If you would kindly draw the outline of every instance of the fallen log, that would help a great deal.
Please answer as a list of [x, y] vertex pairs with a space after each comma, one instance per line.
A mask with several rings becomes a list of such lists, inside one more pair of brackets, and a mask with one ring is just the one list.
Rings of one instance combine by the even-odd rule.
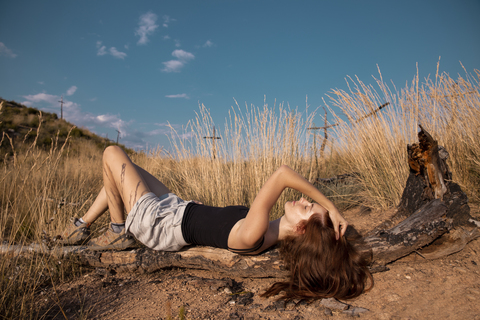
[[176, 268], [199, 269], [208, 270], [233, 276], [255, 278], [282, 277], [287, 274], [279, 257], [278, 249], [270, 250], [260, 255], [254, 256], [239, 255], [223, 249], [208, 247], [197, 246], [185, 248], [177, 252], [169, 252], [155, 251], [145, 247], [123, 251], [109, 251], [101, 252], [89, 250], [87, 246], [74, 246], [64, 247], [58, 246], [51, 248], [45, 245], [32, 244], [28, 246], [16, 245], [0, 245], [0, 254], [14, 256], [36, 254], [47, 254], [59, 259], [69, 259], [80, 265], [105, 268], [121, 272], [149, 273], [163, 269]]

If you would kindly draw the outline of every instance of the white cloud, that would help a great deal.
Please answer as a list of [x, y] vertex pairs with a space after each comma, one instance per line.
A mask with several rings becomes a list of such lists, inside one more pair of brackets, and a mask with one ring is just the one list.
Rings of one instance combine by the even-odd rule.
[[148, 132], [146, 134], [150, 136], [165, 135], [167, 135], [174, 139], [178, 138], [181, 139], [191, 139], [194, 137], [194, 133], [190, 131], [186, 133], [184, 126], [178, 124], [162, 123], [155, 123], [156, 126], [161, 127]]
[[214, 46], [214, 43], [209, 40], [207, 40], [203, 46], [204, 47], [210, 47]]
[[176, 21], [176, 19], [171, 18], [167, 15], [165, 15], [163, 16], [164, 24], [163, 22], [163, 27], [168, 28], [168, 26], [170, 23], [171, 22]]
[[[108, 113], [104, 114], [94, 114], [87, 112], [83, 112], [79, 104], [68, 100], [64, 98], [63, 110], [64, 118], [79, 127], [84, 127], [104, 137], [106, 132], [109, 132], [109, 137], [112, 141], [116, 141], [117, 134], [114, 130], [120, 131], [120, 138], [119, 142], [130, 148], [139, 149], [144, 149], [146, 145], [154, 146], [163, 140], [162, 136], [166, 135], [173, 136], [172, 128], [178, 131], [182, 130], [182, 125], [165, 123], [155, 123], [159, 128], [149, 131], [140, 131], [137, 125], [134, 127], [134, 121], [125, 121], [118, 115]], [[60, 115], [60, 96], [45, 93], [23, 96], [27, 100], [21, 103], [49, 112], [54, 112]], [[189, 138], [188, 133], [175, 136], [182, 138]]]
[[7, 47], [6, 47], [4, 43], [0, 42], [0, 56], [5, 56], [10, 58], [14, 58], [17, 57], [17, 54], [13, 53], [13, 51]]
[[102, 45], [102, 41], [97, 41], [96, 44], [97, 50], [98, 48], [97, 54], [98, 56], [102, 56], [108, 54], [109, 54], [116, 58], [124, 60], [127, 55], [126, 53], [118, 51], [115, 47], [111, 47], [107, 52], [106, 47], [107, 46]]
[[157, 29], [159, 25], [156, 25], [157, 15], [151, 12], [146, 13], [141, 16], [140, 15], [139, 27], [135, 30], [135, 35], [139, 36], [140, 38], [137, 43], [138, 45], [142, 45], [146, 44], [149, 40], [148, 41], [148, 36], [154, 33], [155, 29]]
[[180, 70], [184, 65], [184, 63], [180, 61], [176, 60], [169, 60], [171, 61], [164, 62], [162, 63], [166, 66], [161, 70], [164, 72], [170, 73], [171, 72], [179, 72]]
[[194, 59], [195, 57], [193, 54], [180, 49], [179, 49], [172, 51], [172, 56], [176, 57], [178, 59], [186, 62], [186, 61]]
[[66, 93], [67, 96], [71, 96], [72, 95], [76, 92], [77, 88], [76, 86], [73, 86], [69, 88]]
[[111, 47], [109, 51], [110, 51], [110, 54], [116, 58], [122, 59], [123, 60], [127, 55], [126, 53], [120, 52], [114, 47]]
[[168, 73], [173, 72], [180, 72], [181, 68], [189, 61], [194, 59], [196, 57], [191, 53], [187, 52], [183, 50], [177, 49], [172, 52], [172, 56], [173, 56], [179, 60], [171, 60], [163, 63], [165, 66], [165, 68], [161, 70]]
[[178, 135], [178, 138], [183, 139], [192, 139], [194, 137], [194, 133], [192, 132], [188, 132], [186, 133], [185, 133]]
[[169, 134], [171, 133], [171, 129], [169, 128], [157, 128], [159, 129], [152, 130], [146, 133], [146, 134], [150, 136], [163, 135]]
[[[121, 132], [119, 136], [124, 137], [128, 134], [128, 123], [121, 119], [118, 115], [106, 114], [96, 115], [89, 113], [84, 113], [81, 109], [79, 104], [65, 99], [63, 99], [63, 115], [66, 120], [78, 126], [91, 127], [94, 125], [102, 127], [115, 129]], [[60, 115], [60, 96], [47, 94], [48, 93], [40, 93], [35, 95], [28, 95], [23, 97], [27, 100], [22, 103], [28, 106], [33, 106], [40, 109], [40, 108], [48, 112], [54, 112]]]
[[87, 114], [87, 118], [91, 118], [89, 120], [93, 121], [95, 124], [99, 125], [104, 126], [118, 130], [120, 134], [121, 139], [127, 135], [127, 124], [124, 120], [120, 119], [118, 115], [106, 114], [105, 114], [94, 116], [90, 114]]
[[185, 93], [181, 93], [183, 94], [167, 95], [164, 97], [171, 98], [182, 98], [189, 99], [189, 96]]
[[38, 81], [37, 83], [41, 85], [44, 85], [44, 81]]
[[96, 44], [97, 50], [98, 48], [97, 55], [102, 56], [108, 53], [106, 51], [106, 46], [102, 46], [102, 41], [97, 41]]
[[181, 46], [180, 42], [181, 41], [176, 39], [174, 40], [175, 44], [176, 47], [180, 47]]
[[163, 38], [163, 40], [169, 40], [170, 38], [170, 36], [169, 35], [165, 35]]
[[34, 95], [28, 95], [23, 97], [28, 100], [21, 103], [24, 104], [28, 106], [32, 106], [34, 104], [32, 103], [46, 102], [50, 104], [55, 104], [59, 105], [57, 101], [61, 98], [59, 96], [46, 94], [47, 93], [41, 93]]

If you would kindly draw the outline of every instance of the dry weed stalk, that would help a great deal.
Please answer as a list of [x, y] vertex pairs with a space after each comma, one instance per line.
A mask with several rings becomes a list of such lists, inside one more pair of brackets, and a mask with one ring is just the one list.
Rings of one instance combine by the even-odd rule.
[[[219, 130], [220, 139], [215, 141], [217, 157], [213, 159], [211, 155], [212, 141], [204, 140], [203, 136], [209, 136], [213, 123], [210, 113], [202, 104], [195, 120], [190, 123], [183, 135], [190, 139], [172, 139], [176, 168], [158, 170], [161, 181], [168, 181], [175, 192], [188, 199], [197, 199], [207, 204], [218, 206], [236, 204], [250, 205], [267, 178], [282, 164], [288, 165], [307, 177], [312, 176], [309, 159], [311, 151], [307, 129], [312, 123], [314, 113], [308, 113], [308, 108], [305, 115], [280, 104], [277, 109], [275, 105], [270, 109], [265, 101], [263, 108], [253, 106], [242, 109], [238, 104], [231, 110], [223, 131]], [[282, 212], [283, 204], [279, 204], [276, 209], [277, 215]], [[290, 190], [282, 199], [290, 196]]]
[[[447, 73], [440, 73], [438, 65], [434, 81], [427, 77], [422, 84], [417, 73], [411, 84], [400, 91], [394, 87], [393, 91], [385, 84], [379, 70], [380, 78], [375, 80], [378, 87], [378, 93], [371, 85], [367, 85], [358, 79], [349, 78], [349, 92], [335, 89], [330, 96], [330, 104], [341, 109], [347, 120], [331, 111], [340, 125], [332, 129], [338, 140], [339, 152], [344, 163], [346, 172], [360, 172], [360, 181], [364, 186], [364, 201], [372, 206], [385, 208], [397, 205], [408, 174], [406, 163], [406, 144], [415, 142], [419, 123], [427, 129], [450, 154], [450, 165], [455, 181], [459, 182], [472, 200], [479, 201], [480, 173], [479, 161], [480, 157], [480, 111], [479, 72], [475, 70], [476, 78], [467, 74], [466, 79], [459, 77], [455, 82]], [[375, 106], [381, 105], [389, 101], [389, 106], [373, 116], [358, 122], [355, 120], [372, 111]]]
[[[83, 151], [84, 156], [81, 160], [77, 157], [68, 157], [68, 137], [64, 144], [58, 146], [58, 134], [48, 151], [38, 148], [36, 139], [19, 153], [15, 150], [13, 142], [10, 141], [11, 150], [9, 158], [7, 152], [0, 171], [0, 236], [4, 245], [12, 245], [17, 243], [40, 242], [51, 240], [51, 236], [57, 234], [65, 225], [65, 221], [70, 217], [76, 215], [75, 208], [66, 206], [60, 209], [48, 201], [49, 196], [57, 199], [66, 198], [75, 202], [86, 203], [93, 192], [92, 185], [99, 184], [99, 171], [100, 165], [101, 153], [97, 150], [95, 159], [88, 159], [89, 151], [87, 146]], [[42, 316], [38, 303], [39, 289], [48, 285], [54, 285], [65, 278], [70, 269], [70, 263], [60, 263], [49, 257], [37, 255], [30, 258], [24, 258], [19, 256], [3, 257], [0, 262], [0, 314], [6, 318], [36, 318]], [[41, 115], [37, 132], [41, 130]]]

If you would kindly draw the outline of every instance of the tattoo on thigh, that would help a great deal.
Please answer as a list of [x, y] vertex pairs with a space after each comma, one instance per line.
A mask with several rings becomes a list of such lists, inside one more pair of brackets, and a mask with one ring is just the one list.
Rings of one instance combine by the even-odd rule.
[[123, 192], [123, 188], [125, 177], [126, 163], [124, 163], [122, 164], [121, 177], [121, 182], [122, 190]]
[[109, 192], [105, 192], [107, 197], [107, 202], [108, 206], [112, 205], [113, 207], [114, 203], [114, 201], [113, 203], [110, 197]]
[[137, 198], [137, 193], [139, 186], [141, 182], [141, 179], [137, 184], [135, 191], [135, 195], [134, 199], [136, 202]]
[[110, 188], [110, 191], [113, 196], [114, 200], [117, 201], [118, 201], [116, 193], [114, 189], [112, 188]]

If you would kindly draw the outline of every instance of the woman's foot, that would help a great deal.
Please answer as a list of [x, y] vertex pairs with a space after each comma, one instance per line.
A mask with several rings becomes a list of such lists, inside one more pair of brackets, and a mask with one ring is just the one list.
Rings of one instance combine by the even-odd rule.
[[72, 218], [71, 222], [60, 236], [58, 243], [65, 245], [78, 245], [86, 243], [90, 236], [89, 223], [83, 222], [76, 218]]
[[121, 250], [126, 249], [130, 247], [135, 244], [135, 239], [131, 236], [126, 234], [124, 229], [119, 233], [114, 232], [111, 225], [104, 234], [96, 238], [92, 239], [88, 242], [89, 249], [94, 251], [113, 250]]

